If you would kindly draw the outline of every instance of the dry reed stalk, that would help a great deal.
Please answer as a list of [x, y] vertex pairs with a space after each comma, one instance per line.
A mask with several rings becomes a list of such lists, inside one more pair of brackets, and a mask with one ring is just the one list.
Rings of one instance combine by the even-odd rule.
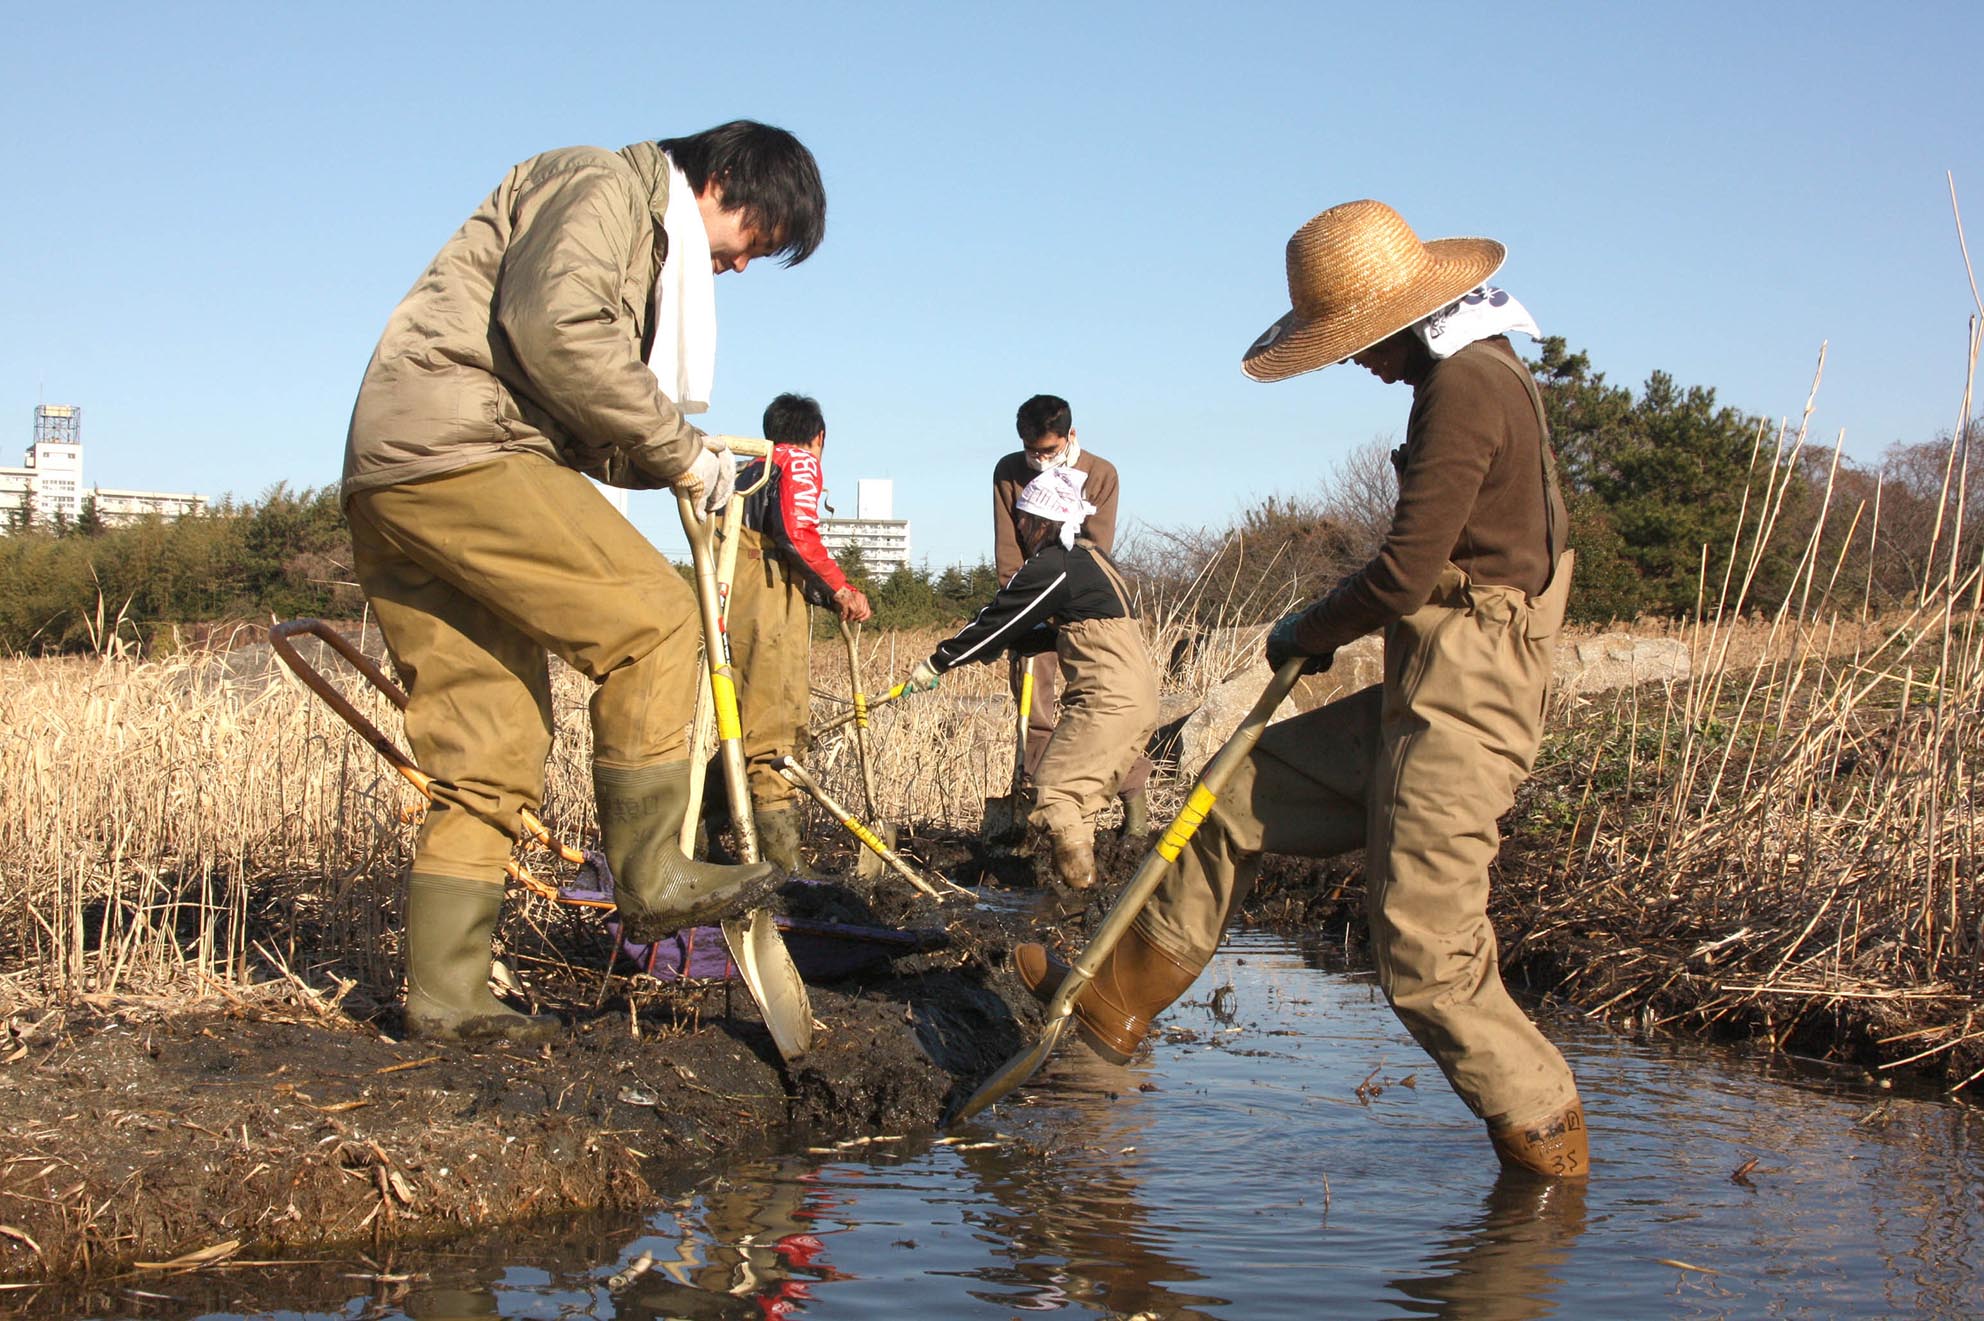
[[[1581, 997], [1650, 1024], [1760, 1018], [1780, 1043], [1808, 1025], [1855, 1023], [1916, 1047], [1887, 1066], [1939, 1061], [1957, 1073], [1977, 1064], [1981, 1048], [1972, 1024], [1984, 1000], [1984, 877], [1980, 877], [1978, 763], [1984, 744], [1984, 565], [1959, 561], [1961, 514], [1935, 523], [1917, 600], [1897, 616], [1873, 619], [1870, 583], [1853, 599], [1840, 599], [1846, 547], [1882, 536], [1878, 486], [1872, 510], [1838, 511], [1846, 542], [1829, 565], [1820, 561], [1837, 491], [1838, 446], [1829, 464], [1820, 509], [1783, 594], [1760, 623], [1747, 617], [1757, 573], [1779, 528], [1813, 404], [1794, 433], [1783, 428], [1767, 464], [1761, 432], [1725, 578], [1711, 595], [1705, 573], [1690, 644], [1696, 668], [1682, 692], [1669, 695], [1655, 775], [1642, 776], [1638, 757], [1639, 695], [1625, 696], [1603, 722], [1571, 723], [1557, 736], [1571, 754], [1552, 753], [1567, 838], [1535, 854], [1571, 871], [1562, 883], [1511, 871], [1528, 907], [1526, 954], [1578, 936], [1609, 953], [1566, 975]], [[1958, 427], [1944, 475], [1945, 501], [1963, 501], [1968, 482], [1966, 429]], [[1963, 408], [1967, 427], [1984, 307], [1972, 324]]]

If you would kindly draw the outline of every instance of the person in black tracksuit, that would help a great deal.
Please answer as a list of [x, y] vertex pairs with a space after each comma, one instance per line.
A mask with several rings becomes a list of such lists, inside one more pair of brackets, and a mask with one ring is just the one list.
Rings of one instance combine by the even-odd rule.
[[1033, 480], [1020, 497], [1015, 521], [1029, 556], [1000, 592], [956, 635], [940, 644], [906, 681], [910, 688], [935, 688], [939, 674], [963, 664], [1054, 650], [1060, 660], [1061, 715], [1034, 776], [1034, 806], [1028, 821], [1052, 837], [1056, 871], [1063, 883], [1082, 890], [1094, 886], [1093, 840], [1096, 820], [1145, 746], [1158, 718], [1157, 682], [1123, 579], [1108, 555], [1080, 533], [1082, 473], [1053, 468]]

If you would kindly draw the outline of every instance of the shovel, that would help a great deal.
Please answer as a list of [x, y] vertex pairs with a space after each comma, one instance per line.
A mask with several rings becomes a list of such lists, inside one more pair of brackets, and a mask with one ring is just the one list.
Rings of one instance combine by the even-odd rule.
[[987, 844], [1007, 842], [1022, 833], [1027, 813], [1023, 786], [1027, 738], [1034, 679], [1029, 658], [1015, 657], [1012, 665], [1021, 673], [1017, 710], [1016, 745], [1010, 794], [985, 799], [979, 838]]
[[1072, 1020], [1074, 1002], [1095, 976], [1102, 963], [1144, 907], [1169, 868], [1203, 822], [1238, 764], [1250, 755], [1273, 714], [1292, 691], [1311, 658], [1297, 655], [1283, 664], [1239, 726], [1203, 771], [1184, 805], [1106, 915], [1091, 942], [1076, 959], [1048, 1005], [1040, 1039], [1007, 1061], [956, 1110], [946, 1128], [977, 1115], [1026, 1082], [1047, 1059]]
[[[790, 783], [807, 793], [869, 851], [862, 857], [874, 856], [878, 861], [876, 868], [885, 865], [896, 872], [926, 896], [942, 900], [945, 896], [907, 865], [893, 849], [893, 839], [885, 840], [854, 817], [793, 759], [783, 756], [773, 759], [772, 767]], [[972, 896], [972, 892], [939, 876], [951, 894]]]
[[[714, 696], [708, 651], [705, 647], [691, 737], [688, 805], [679, 842], [685, 856], [694, 856], [695, 834], [701, 821], [708, 762], [716, 741]], [[726, 505], [722, 526], [722, 548], [717, 557], [715, 575], [719, 625], [724, 634], [727, 652], [727, 614], [741, 541], [742, 513], [746, 498], [769, 482], [772, 468], [766, 463], [757, 484], [735, 490]], [[737, 437], [724, 437], [736, 453], [762, 458], [770, 453], [769, 442]], [[737, 828], [755, 830], [754, 818]]]
[[[740, 853], [745, 863], [758, 861], [757, 839], [751, 814], [735, 684], [719, 604], [712, 543], [713, 526], [699, 521], [689, 497], [677, 492], [678, 510], [692, 554], [716, 727]], [[808, 993], [768, 909], [759, 908], [742, 918], [720, 923], [732, 957], [783, 1058], [790, 1063], [810, 1049], [813, 1025]], [[727, 438], [734, 453], [769, 453], [767, 442]]]
[[[871, 846], [857, 856], [856, 876], [866, 880], [878, 877], [897, 842], [897, 832], [894, 824], [881, 822], [876, 803], [871, 743], [869, 738], [868, 699], [863, 689], [858, 654], [858, 630], [842, 618], [838, 624], [847, 648], [853, 704], [854, 745], [862, 782], [867, 817], [873, 834], [884, 847], [878, 851]], [[846, 814], [829, 808], [845, 824], [848, 819]]]
[[[271, 648], [287, 667], [430, 802], [435, 801], [434, 780], [319, 672], [297, 652], [291, 638], [301, 634], [313, 635], [338, 654], [395, 707], [404, 712], [409, 697], [379, 665], [325, 621], [303, 617], [272, 625], [268, 635]], [[585, 863], [587, 855], [555, 839], [536, 813], [526, 807], [518, 813], [527, 836], [569, 863]], [[513, 858], [505, 865], [508, 876], [539, 897], [591, 907], [612, 907], [604, 902], [564, 899], [557, 887], [534, 877], [523, 863]]]

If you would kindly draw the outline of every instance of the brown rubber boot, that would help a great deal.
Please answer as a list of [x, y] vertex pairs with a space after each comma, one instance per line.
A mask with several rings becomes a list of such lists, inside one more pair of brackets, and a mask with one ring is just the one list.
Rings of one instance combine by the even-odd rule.
[[1491, 1140], [1503, 1166], [1511, 1170], [1524, 1170], [1551, 1178], [1585, 1178], [1589, 1172], [1588, 1139], [1581, 1102], [1573, 1101], [1567, 1108], [1522, 1124], [1490, 1121], [1489, 1129]]
[[684, 760], [631, 769], [594, 766], [594, 784], [604, 853], [613, 876], [616, 907], [626, 941], [647, 944], [683, 928], [712, 923], [760, 905], [784, 880], [771, 863], [723, 866], [693, 861], [682, 855], [678, 840], [688, 801], [688, 762]]
[[1052, 850], [1057, 879], [1064, 885], [1077, 890], [1091, 890], [1096, 884], [1092, 834], [1085, 827], [1076, 833], [1054, 835]]
[[[1092, 983], [1076, 998], [1073, 1013], [1080, 1036], [1096, 1053], [1116, 1064], [1127, 1064], [1140, 1047], [1152, 1020], [1188, 989], [1202, 969], [1185, 966], [1148, 941], [1137, 927], [1131, 926], [1104, 959]], [[1068, 965], [1053, 957], [1043, 944], [1023, 943], [1013, 949], [1015, 971], [1033, 994], [1044, 1002], [1051, 1000], [1069, 971]]]
[[504, 1041], [533, 1044], [554, 1040], [560, 1028], [556, 1017], [522, 1015], [497, 999], [487, 986], [492, 964], [490, 942], [503, 897], [502, 883], [414, 873], [409, 880], [405, 941], [407, 980], [405, 1024], [408, 1037], [465, 1041]]

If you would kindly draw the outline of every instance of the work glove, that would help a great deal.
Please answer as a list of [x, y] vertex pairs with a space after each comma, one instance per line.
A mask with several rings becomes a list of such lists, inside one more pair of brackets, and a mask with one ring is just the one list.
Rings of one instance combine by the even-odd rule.
[[940, 675], [926, 658], [917, 664], [903, 684], [904, 692], [909, 693], [934, 690], [938, 686]]
[[1318, 674], [1328, 669], [1333, 659], [1334, 650], [1318, 655], [1307, 652], [1297, 640], [1297, 629], [1306, 611], [1298, 610], [1283, 617], [1270, 629], [1265, 641], [1265, 659], [1271, 669], [1279, 671], [1284, 664], [1297, 656], [1306, 655], [1311, 657], [1302, 668], [1302, 674]]
[[867, 621], [872, 615], [872, 608], [864, 593], [850, 585], [842, 588], [835, 592], [833, 598], [840, 617], [845, 621], [855, 623]]
[[735, 459], [718, 437], [706, 435], [702, 439], [703, 445], [690, 467], [671, 483], [675, 490], [688, 497], [697, 510], [700, 519], [723, 508], [732, 494], [735, 484]]

